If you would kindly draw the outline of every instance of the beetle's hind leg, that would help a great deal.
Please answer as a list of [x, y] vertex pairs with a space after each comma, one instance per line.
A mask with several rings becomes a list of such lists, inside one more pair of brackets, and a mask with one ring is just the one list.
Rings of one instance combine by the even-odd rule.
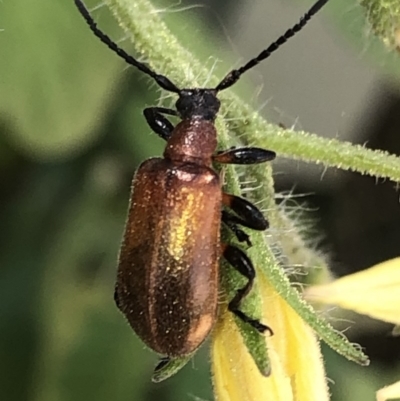
[[165, 117], [161, 114], [165, 114], [173, 116], [179, 116], [176, 110], [160, 107], [152, 107], [144, 109], [143, 113], [150, 128], [159, 136], [163, 139], [167, 141], [170, 137], [174, 128], [173, 124]]
[[116, 283], [113, 296], [114, 300], [115, 303], [119, 310], [120, 309], [121, 311], [121, 303], [119, 297], [117, 285]]
[[242, 301], [250, 291], [253, 285], [256, 274], [253, 264], [247, 255], [242, 251], [240, 249], [230, 245], [224, 245], [223, 252], [224, 258], [241, 274], [249, 280], [246, 285], [237, 291], [235, 297], [228, 303], [228, 309], [244, 322], [248, 324], [261, 333], [268, 331], [271, 335], [273, 334], [272, 329], [263, 324], [257, 319], [253, 319], [240, 310], [239, 308]]
[[166, 366], [171, 360], [171, 358], [167, 357], [163, 357], [161, 358], [160, 358], [154, 370], [155, 374], [156, 373]]

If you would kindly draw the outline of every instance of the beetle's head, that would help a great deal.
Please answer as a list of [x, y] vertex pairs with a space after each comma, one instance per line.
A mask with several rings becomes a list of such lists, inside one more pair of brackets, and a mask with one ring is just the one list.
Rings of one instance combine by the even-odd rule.
[[214, 89], [183, 89], [179, 91], [179, 97], [176, 103], [176, 108], [181, 118], [185, 120], [195, 117], [210, 121], [214, 121], [219, 110], [220, 106], [220, 102], [217, 97], [217, 91]]

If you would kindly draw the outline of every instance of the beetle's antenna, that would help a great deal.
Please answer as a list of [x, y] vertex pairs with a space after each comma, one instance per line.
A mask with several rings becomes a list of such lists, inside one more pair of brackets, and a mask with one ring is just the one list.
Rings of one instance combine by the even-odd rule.
[[127, 53], [114, 42], [113, 42], [111, 38], [104, 33], [98, 28], [96, 23], [93, 18], [84, 4], [81, 0], [74, 0], [77, 7], [79, 11], [87, 23], [93, 33], [114, 52], [128, 63], [154, 79], [160, 87], [168, 91], [179, 93], [181, 90], [166, 77], [162, 75], [156, 73], [144, 64], [138, 61]]
[[275, 51], [303, 28], [309, 21], [329, 0], [318, 0], [300, 20], [299, 22], [289, 29], [281, 36], [277, 40], [272, 43], [256, 57], [252, 59], [243, 66], [238, 69], [231, 70], [218, 85], [215, 90], [220, 91], [230, 87], [238, 81], [242, 74], [249, 70], [270, 56]]

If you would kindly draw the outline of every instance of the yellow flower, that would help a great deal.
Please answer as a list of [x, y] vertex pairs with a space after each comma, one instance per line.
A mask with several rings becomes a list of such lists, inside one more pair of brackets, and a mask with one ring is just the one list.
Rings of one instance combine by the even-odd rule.
[[274, 336], [266, 338], [271, 365], [271, 375], [267, 377], [261, 375], [243, 342], [242, 338], [231, 314], [226, 310], [213, 333], [212, 349], [212, 363], [214, 387], [217, 401], [329, 401], [329, 396], [319, 344], [314, 334], [310, 328], [274, 289], [263, 275], [259, 275], [259, 289], [263, 299], [263, 320], [274, 330]]
[[318, 302], [337, 305], [345, 309], [349, 309], [389, 323], [400, 324], [400, 258], [396, 258], [379, 264], [366, 270], [343, 277], [328, 284], [324, 285], [313, 286], [307, 289], [304, 294], [307, 299], [312, 302]]
[[[396, 335], [400, 321], [400, 257], [384, 262], [363, 271], [349, 275], [325, 285], [320, 285], [311, 287], [305, 291], [304, 295], [309, 301], [327, 304], [332, 304], [387, 322], [397, 324], [393, 332]], [[398, 382], [377, 391], [377, 400], [382, 401], [400, 398], [400, 382]]]
[[385, 387], [381, 389], [377, 392], [377, 401], [384, 401], [389, 400], [396, 399], [400, 398], [400, 381]]

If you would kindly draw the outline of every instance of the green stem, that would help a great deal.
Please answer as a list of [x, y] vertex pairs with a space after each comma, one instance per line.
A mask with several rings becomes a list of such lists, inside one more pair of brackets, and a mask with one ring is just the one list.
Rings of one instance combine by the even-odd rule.
[[[368, 149], [364, 146], [354, 145], [334, 139], [328, 139], [312, 134], [300, 131], [285, 130], [267, 122], [238, 97], [230, 91], [221, 94], [222, 106], [222, 112], [229, 120], [235, 122], [229, 128], [243, 139], [244, 134], [248, 142], [274, 150], [281, 156], [299, 160], [321, 164], [327, 167], [335, 167], [400, 182], [400, 157], [381, 151]], [[218, 79], [214, 77], [209, 78], [210, 72], [192, 54], [181, 46], [165, 25], [151, 4], [146, 0], [109, 0], [110, 5], [121, 25], [131, 36], [136, 49], [142, 54], [146, 56], [149, 64], [158, 72], [166, 75], [180, 86], [193, 87], [207, 80], [210, 86], [218, 84]]]

